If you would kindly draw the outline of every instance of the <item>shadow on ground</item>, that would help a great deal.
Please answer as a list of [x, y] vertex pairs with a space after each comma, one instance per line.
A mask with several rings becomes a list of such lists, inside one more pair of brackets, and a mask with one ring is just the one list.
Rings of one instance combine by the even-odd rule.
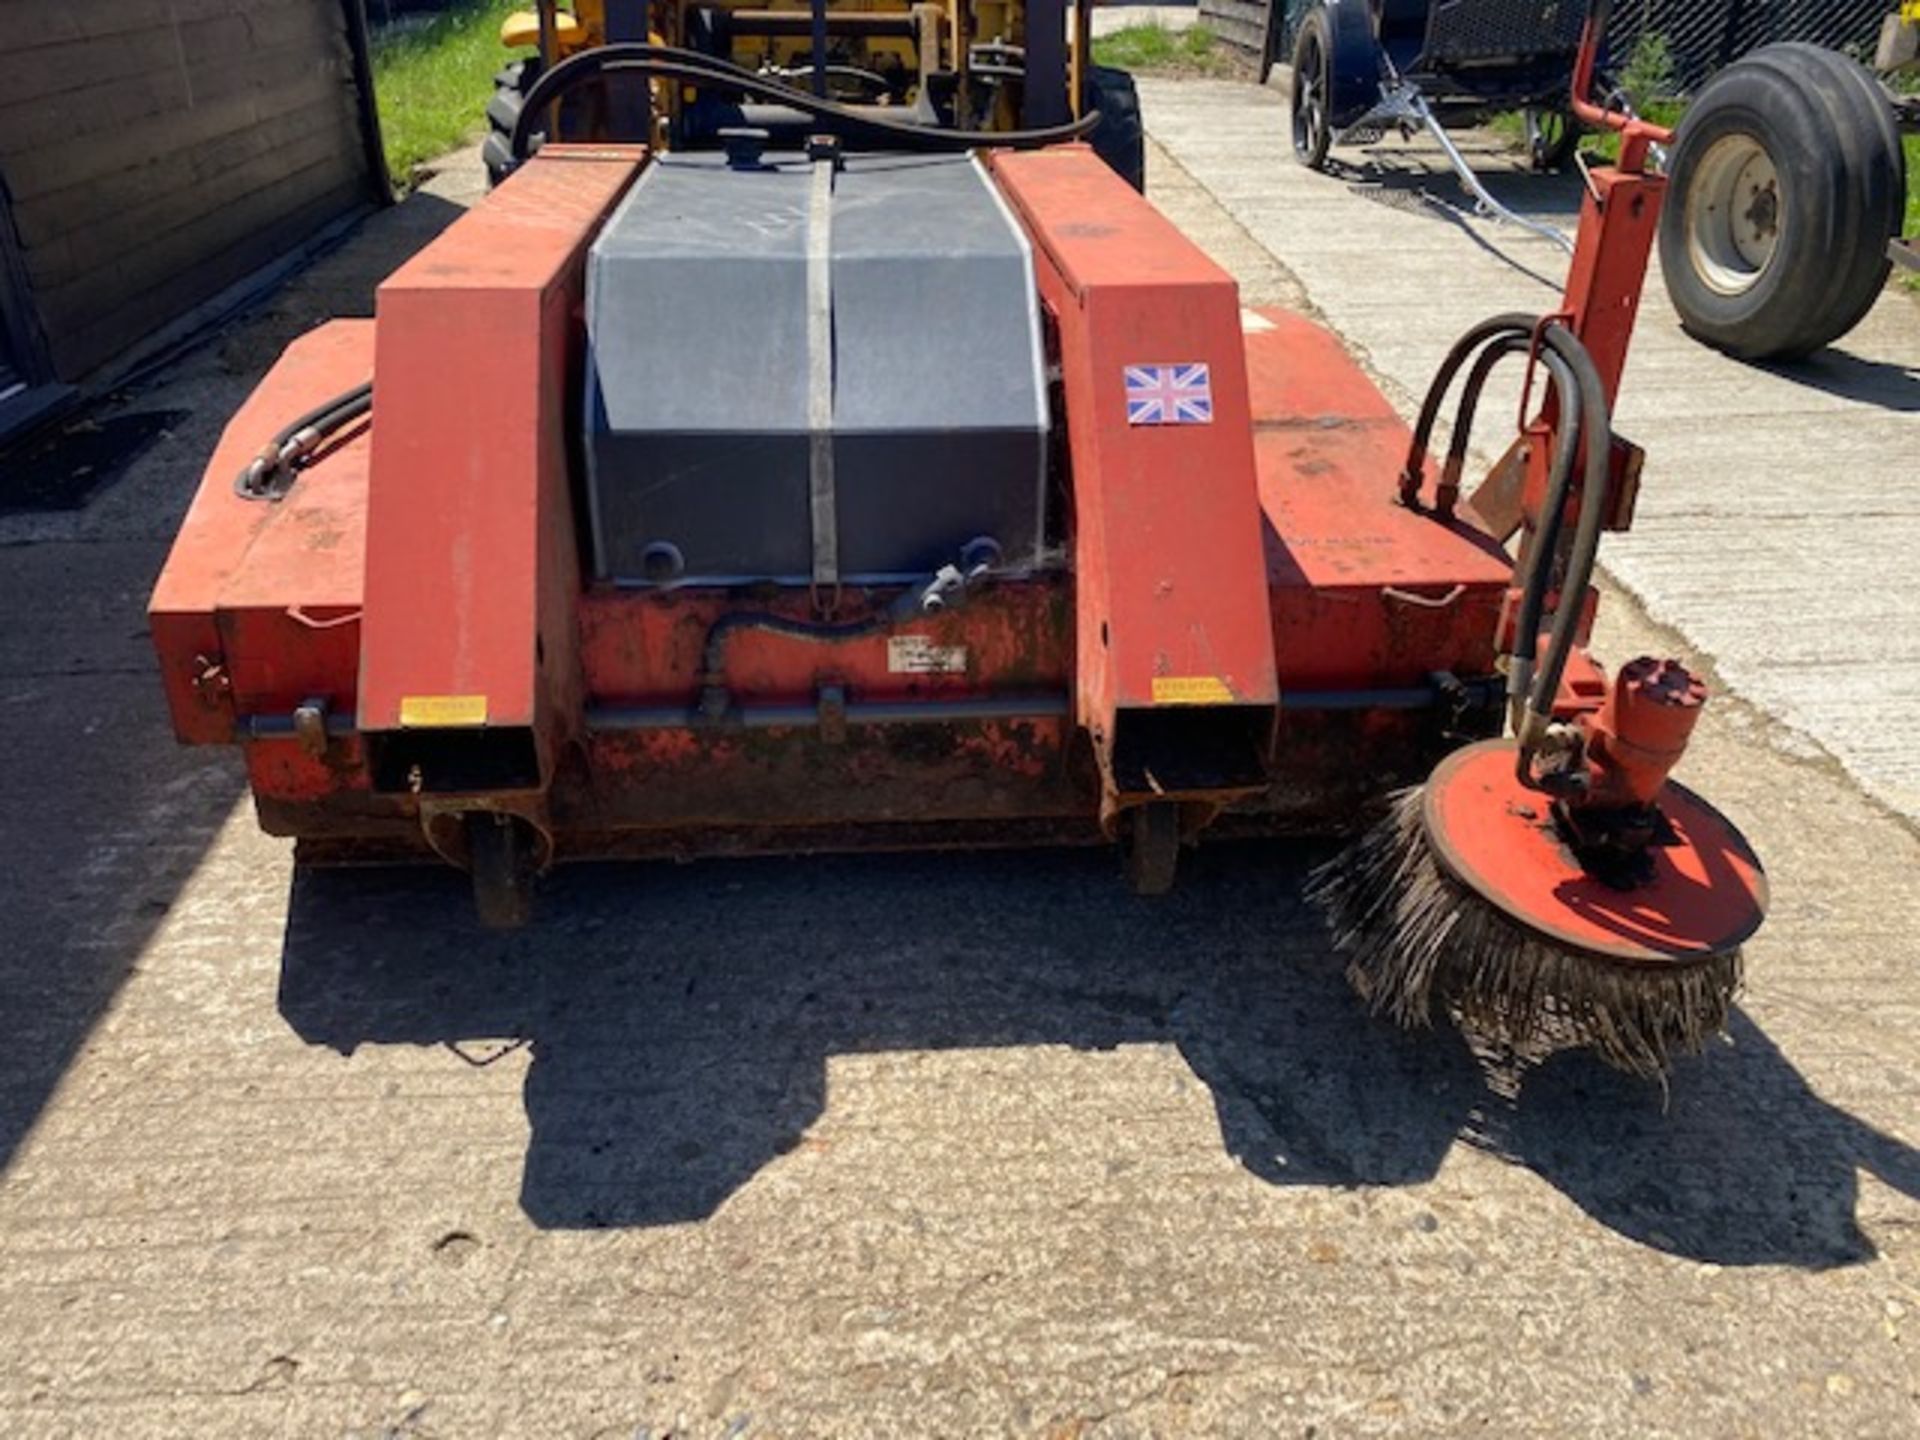
[[146, 624], [145, 602], [222, 429], [259, 375], [292, 337], [331, 316], [372, 314], [375, 283], [459, 215], [461, 206], [419, 194], [371, 218], [334, 251], [215, 334], [66, 423], [62, 431], [30, 438], [12, 460], [30, 452], [37, 469], [19, 476], [0, 460], [9, 483], [0, 513], [38, 508], [61, 526], [20, 543], [0, 543], [0, 613], [18, 620], [0, 627], [0, 838], [0, 914], [7, 918], [7, 942], [0, 949], [0, 1172], [4, 1172], [90, 1033], [133, 969], [244, 790], [240, 769], [231, 753], [183, 750], [173, 739]]
[[297, 877], [285, 945], [280, 1009], [302, 1038], [347, 1053], [368, 1042], [453, 1046], [483, 1064], [471, 1042], [516, 1039], [532, 1048], [525, 1098], [531, 1134], [520, 1193], [526, 1214], [546, 1228], [652, 1225], [701, 1219], [799, 1137], [824, 1109], [827, 1057], [860, 1052], [1049, 1044], [1095, 1049], [1171, 1043], [1213, 1091], [1224, 1148], [1273, 1185], [1374, 1186], [1423, 1182], [1461, 1138], [1534, 1170], [1614, 1231], [1678, 1255], [1733, 1264], [1843, 1265], [1874, 1254], [1854, 1220], [1859, 1167], [1920, 1197], [1920, 1155], [1823, 1103], [1763, 1035], [1741, 1019], [1729, 1044], [1677, 1074], [1666, 1111], [1660, 1090], [1616, 1078], [1579, 1056], [1538, 1071], [1515, 1106], [1499, 1098], [1452, 1033], [1407, 1037], [1361, 1016], [1299, 895], [1306, 857], [1299, 850], [1252, 844], [1202, 851], [1176, 897], [1156, 904], [1129, 897], [1105, 855], [1091, 852], [716, 863], [688, 868], [583, 867], [554, 877], [534, 931], [496, 938], [475, 929], [460, 876], [430, 872], [303, 872]]
[[1901, 414], [1920, 413], [1920, 372], [1908, 366], [1863, 358], [1836, 347], [1847, 343], [1844, 337], [1834, 345], [1798, 361], [1757, 364], [1756, 369], [1832, 395]]
[[[1476, 199], [1435, 150], [1373, 147], [1329, 162], [1329, 177], [1345, 182], [1351, 193], [1406, 213], [1423, 215], [1454, 227], [1481, 249], [1547, 289], [1558, 291], [1564, 284], [1564, 260], [1551, 250], [1541, 250], [1535, 235], [1518, 225], [1476, 213]], [[1489, 165], [1475, 172], [1495, 200], [1521, 215], [1564, 231], [1570, 236], [1577, 225], [1584, 185], [1577, 171], [1538, 174]], [[1471, 163], [1486, 158], [1477, 152], [1468, 156]]]
[[[156, 677], [147, 671], [91, 664], [52, 675], [28, 675], [12, 667], [0, 672], [0, 752], [7, 756], [0, 835], [7, 861], [0, 869], [0, 908], [7, 930], [0, 957], [0, 1174], [4, 1172], [92, 1030], [134, 967], [234, 803], [242, 782], [235, 766], [177, 752], [167, 726]], [[0, 606], [20, 558], [0, 550]], [[141, 617], [131, 609], [121, 620], [137, 638]], [[150, 695], [129, 699], [128, 688], [151, 687]], [[127, 557], [111, 556], [106, 563], [125, 566]]]

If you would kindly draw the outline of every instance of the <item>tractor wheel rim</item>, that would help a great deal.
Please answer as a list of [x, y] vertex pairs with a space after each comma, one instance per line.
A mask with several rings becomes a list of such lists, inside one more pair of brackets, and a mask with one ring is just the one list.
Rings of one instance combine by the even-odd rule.
[[1719, 294], [1735, 298], [1751, 291], [1766, 274], [1779, 247], [1784, 219], [1780, 175], [1770, 155], [1757, 139], [1748, 135], [1728, 135], [1713, 143], [1701, 157], [1688, 195], [1686, 215], [1689, 258], [1702, 281]]

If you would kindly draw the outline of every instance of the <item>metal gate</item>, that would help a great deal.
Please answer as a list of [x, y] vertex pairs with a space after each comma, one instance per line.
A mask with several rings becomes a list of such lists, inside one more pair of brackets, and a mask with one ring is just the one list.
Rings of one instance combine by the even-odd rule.
[[1894, 0], [1616, 0], [1612, 52], [1617, 64], [1623, 62], [1641, 34], [1663, 35], [1671, 46], [1680, 90], [1694, 90], [1713, 72], [1762, 45], [1784, 41], [1802, 41], [1845, 51], [1870, 64], [1884, 18], [1895, 10]]
[[[1780, 41], [1803, 41], [1842, 50], [1870, 62], [1884, 18], [1895, 10], [1894, 0], [1616, 0], [1610, 49], [1616, 66], [1623, 64], [1642, 34], [1664, 35], [1672, 51], [1679, 90], [1696, 89], [1711, 73], [1759, 46]], [[1291, 53], [1294, 25], [1313, 0], [1198, 0], [1202, 21], [1229, 43], [1258, 55], [1271, 6], [1280, 6], [1281, 29], [1273, 54], [1283, 62]]]

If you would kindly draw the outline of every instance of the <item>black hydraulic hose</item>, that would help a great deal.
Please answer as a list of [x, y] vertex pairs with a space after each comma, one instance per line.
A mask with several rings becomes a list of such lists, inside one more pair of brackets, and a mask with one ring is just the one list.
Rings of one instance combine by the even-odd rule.
[[320, 425], [336, 411], [355, 405], [371, 395], [372, 381], [366, 381], [321, 403], [285, 425], [275, 435], [272, 442], [276, 448], [286, 443], [303, 430]]
[[1567, 560], [1546, 658], [1535, 678], [1520, 739], [1523, 775], [1540, 733], [1548, 723], [1594, 571], [1600, 536], [1610, 503], [1612, 431], [1605, 387], [1596, 365], [1584, 344], [1565, 326], [1556, 322], [1547, 326], [1542, 339], [1572, 369], [1581, 399], [1581, 429], [1585, 439], [1585, 462], [1575, 534]]
[[889, 119], [788, 86], [718, 58], [671, 46], [626, 41], [583, 51], [546, 71], [525, 96], [511, 136], [511, 157], [517, 162], [526, 159], [535, 127], [546, 109], [568, 92], [606, 73], [635, 71], [707, 86], [748, 92], [822, 119], [830, 119], [853, 131], [881, 137], [905, 149], [938, 153], [960, 152], [981, 146], [1026, 149], [1083, 138], [1099, 123], [1096, 111], [1067, 124], [1039, 129], [989, 132], [935, 127]]
[[[1510, 664], [1509, 695], [1519, 719], [1531, 694], [1541, 618], [1559, 544], [1580, 439], [1583, 406], [1579, 384], [1570, 365], [1550, 346], [1541, 351], [1539, 360], [1550, 376], [1558, 407], [1554, 449], [1539, 530], [1530, 538], [1530, 550], [1515, 567], [1514, 582], [1520, 592]], [[1531, 349], [1531, 331], [1503, 334], [1486, 345], [1475, 362], [1462, 389], [1442, 478], [1439, 510], [1451, 512], [1450, 495], [1457, 490], [1481, 396], [1493, 370], [1504, 358]]]
[[[1403, 502], [1417, 506], [1428, 447], [1447, 394], [1460, 370], [1483, 348], [1464, 388], [1448, 459], [1449, 470], [1463, 459], [1471, 425], [1487, 378], [1500, 359], [1532, 344], [1538, 332], [1541, 356], [1560, 399], [1560, 416], [1545, 508], [1526, 563], [1514, 642], [1514, 698], [1525, 702], [1516, 718], [1522, 778], [1529, 778], [1530, 759], [1548, 723], [1591, 582], [1611, 489], [1612, 429], [1606, 390], [1590, 353], [1571, 330], [1557, 320], [1542, 327], [1538, 318], [1517, 312], [1495, 317], [1471, 329], [1451, 348], [1424, 399], [1400, 483]], [[1538, 633], [1568, 505], [1575, 459], [1584, 440], [1585, 459], [1574, 538], [1568, 554], [1544, 664], [1527, 674], [1538, 647]]]
[[1455, 413], [1452, 438], [1442, 472], [1442, 487], [1452, 484], [1463, 469], [1482, 393], [1491, 373], [1502, 360], [1526, 348], [1527, 339], [1517, 333], [1501, 337], [1484, 348], [1469, 372]]
[[373, 384], [370, 380], [328, 399], [282, 427], [236, 477], [235, 490], [245, 498], [270, 498], [281, 492], [292, 471], [327, 439], [372, 409]]
[[[1532, 538], [1517, 613], [1514, 657], [1530, 672], [1537, 653], [1538, 631], [1570, 493], [1583, 425], [1583, 393], [1570, 365], [1551, 349], [1540, 357], [1554, 379], [1559, 401], [1559, 418], [1540, 528]], [[1526, 699], [1528, 675], [1515, 690], [1515, 699]]]
[[1538, 322], [1537, 318], [1517, 311], [1495, 317], [1476, 326], [1456, 341], [1437, 372], [1424, 400], [1410, 445], [1400, 484], [1402, 501], [1411, 506], [1417, 502], [1427, 451], [1446, 396], [1457, 373], [1479, 348], [1490, 341], [1511, 335], [1531, 337]]
[[[1508, 335], [1485, 347], [1464, 384], [1455, 418], [1452, 437], [1442, 473], [1440, 510], [1444, 515], [1452, 512], [1451, 496], [1457, 493], [1481, 396], [1490, 374], [1502, 359], [1531, 348], [1530, 336]], [[1580, 414], [1578, 397], [1571, 369], [1549, 349], [1538, 357], [1548, 372], [1559, 402], [1559, 415], [1563, 417], [1556, 452], [1566, 450], [1565, 464], [1570, 471], [1572, 462], [1571, 445], [1577, 440]]]

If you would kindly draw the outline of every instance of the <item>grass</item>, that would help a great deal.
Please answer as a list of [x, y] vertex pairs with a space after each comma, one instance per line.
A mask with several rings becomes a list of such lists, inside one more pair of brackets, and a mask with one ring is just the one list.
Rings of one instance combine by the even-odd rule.
[[[1526, 135], [1524, 116], [1517, 110], [1494, 115], [1488, 122], [1488, 128], [1494, 133], [1510, 141], [1517, 147], [1524, 146]], [[1618, 158], [1619, 144], [1617, 134], [1607, 133], [1585, 135], [1581, 145], [1582, 153], [1610, 162]], [[1684, 103], [1677, 101], [1653, 101], [1646, 107], [1645, 119], [1670, 128], [1677, 124], [1685, 109]]]
[[1242, 63], [1208, 28], [1196, 25], [1178, 33], [1157, 24], [1141, 24], [1119, 30], [1093, 41], [1093, 58], [1097, 64], [1125, 69], [1136, 73], [1215, 76], [1239, 74]]
[[1907, 168], [1907, 188], [1906, 207], [1903, 234], [1909, 236], [1920, 233], [1920, 135], [1906, 134], [1902, 138]]
[[484, 108], [492, 92], [492, 76], [510, 55], [499, 43], [500, 23], [517, 6], [509, 0], [471, 0], [425, 21], [382, 28], [372, 36], [372, 57], [377, 101], [388, 170], [398, 188], [410, 188], [416, 166], [471, 139], [484, 126]]
[[[498, 41], [499, 23], [515, 9], [527, 7], [525, 0], [470, 0], [422, 22], [397, 24], [374, 32], [372, 47], [376, 94], [389, 173], [400, 189], [410, 188], [417, 166], [471, 139], [482, 128], [493, 75], [508, 56]], [[1237, 57], [1203, 26], [1177, 33], [1153, 24], [1130, 27], [1094, 41], [1096, 62], [1149, 73], [1214, 76], [1237, 74]]]

